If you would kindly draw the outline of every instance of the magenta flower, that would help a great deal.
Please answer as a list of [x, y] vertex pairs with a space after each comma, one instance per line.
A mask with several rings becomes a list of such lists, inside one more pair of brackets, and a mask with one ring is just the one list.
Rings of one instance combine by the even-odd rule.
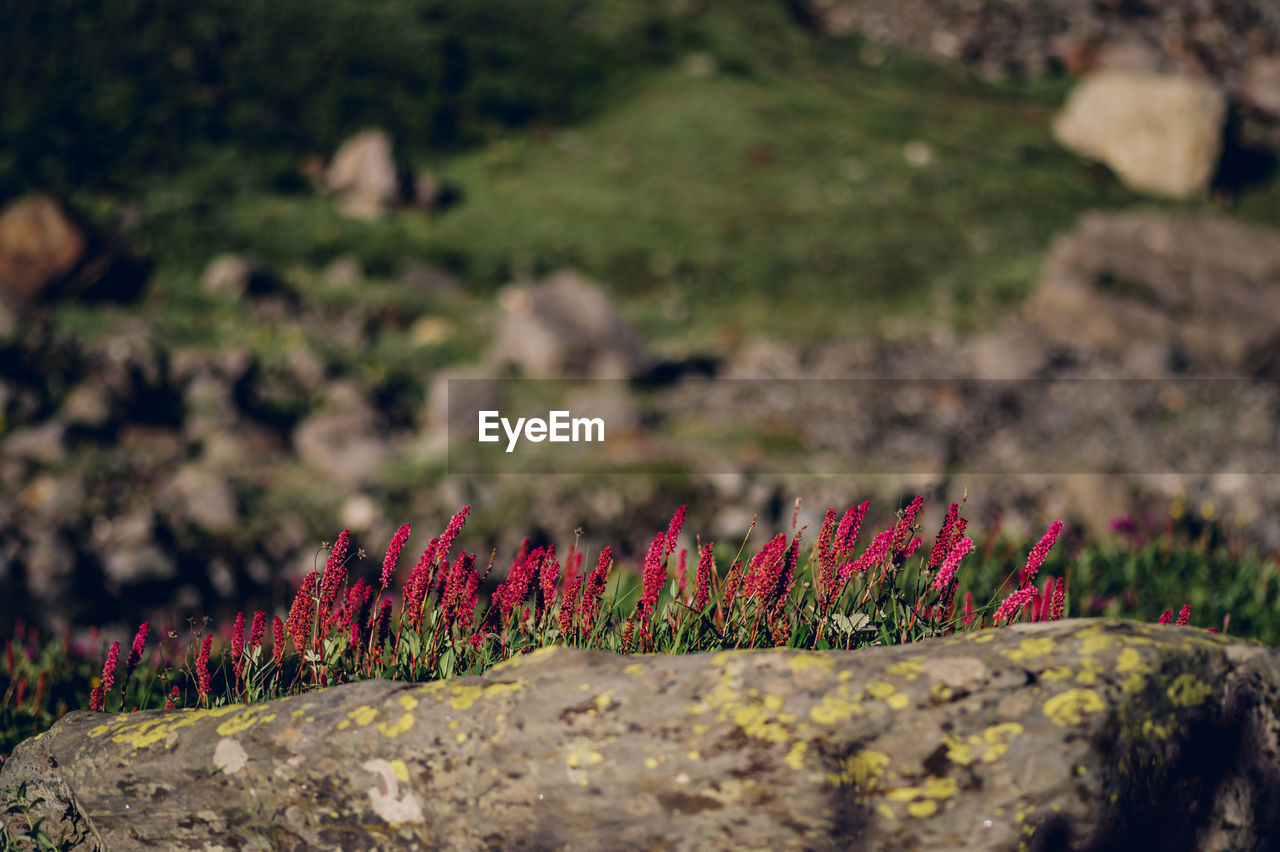
[[936, 571], [949, 555], [960, 537], [956, 534], [959, 517], [959, 504], [953, 502], [949, 506], [942, 526], [939, 532], [932, 549], [928, 566], [931, 571]]
[[695, 610], [700, 612], [704, 610], [709, 600], [711, 578], [715, 571], [715, 566], [713, 550], [715, 542], [710, 542], [702, 547], [696, 574], [696, 588], [693, 606]]
[[380, 579], [381, 585], [384, 589], [389, 586], [393, 578], [398, 560], [404, 545], [409, 537], [411, 528], [409, 524], [403, 524], [395, 534], [389, 544], [385, 555]]
[[143, 622], [139, 627], [135, 635], [127, 661], [127, 673], [126, 677], [130, 676], [140, 663], [141, 659], [150, 630], [149, 622]]
[[349, 537], [349, 530], [344, 530], [338, 537], [331, 549], [321, 580], [320, 600], [321, 636], [327, 634], [331, 610], [346, 579], [346, 559]]
[[266, 613], [263, 611], [255, 611], [250, 633], [249, 645], [251, 649], [260, 647], [264, 635], [266, 622]]
[[967, 537], [962, 537], [954, 546], [943, 562], [934, 578], [932, 588], [939, 591], [945, 589], [953, 580], [960, 561], [971, 551], [974, 545], [973, 541]]
[[851, 505], [846, 511], [836, 530], [833, 543], [836, 553], [843, 555], [851, 554], [855, 548], [860, 526], [869, 508], [869, 502], [865, 501], [859, 505], [855, 506]]
[[113, 642], [108, 654], [102, 673], [102, 684], [104, 695], [109, 693], [114, 685], [116, 671], [118, 664], [118, 659], [121, 648], [119, 641]]
[[1173, 615], [1172, 609], [1165, 609], [1158, 619], [1158, 624], [1167, 625], [1171, 623]]
[[1006, 619], [1011, 620], [1017, 617], [1024, 607], [1031, 603], [1036, 593], [1035, 587], [1023, 586], [1012, 593], [1003, 601], [995, 613], [994, 619], [997, 624]]
[[231, 641], [232, 667], [237, 684], [241, 679], [243, 667], [242, 657], [244, 648], [244, 636], [245, 620], [242, 610], [237, 615], [234, 621]]
[[1189, 626], [1190, 620], [1191, 608], [1189, 604], [1184, 604], [1178, 616], [1176, 623], [1179, 626]]
[[1058, 578], [1053, 591], [1049, 617], [1051, 621], [1058, 621], [1062, 619], [1064, 614], [1065, 594], [1065, 582], [1064, 578]]
[[662, 554], [662, 560], [665, 568], [666, 560], [675, 549], [677, 541], [687, 514], [687, 506], [683, 505], [676, 510], [669, 524], [665, 539], [665, 545]]
[[282, 661], [285, 648], [285, 625], [279, 616], [273, 616], [272, 626], [273, 644], [273, 655], [274, 661], [278, 664]]
[[[659, 532], [654, 537], [645, 559], [642, 574], [642, 592], [639, 603], [641, 618], [646, 621], [652, 613], [662, 588], [665, 584], [667, 577], [666, 546], [670, 535]], [[678, 530], [675, 517], [671, 526]]]
[[1034, 579], [1036, 574], [1056, 541], [1062, 529], [1063, 525], [1060, 520], [1055, 520], [1049, 527], [1041, 539], [1029, 554], [1028, 560], [1020, 575], [1020, 586], [1030, 585]]
[[584, 633], [589, 635], [593, 629], [595, 620], [598, 615], [609, 572], [612, 565], [611, 549], [607, 546], [602, 549], [596, 566], [587, 577], [583, 591], [581, 607], [581, 627]]
[[310, 642], [314, 615], [314, 595], [320, 575], [316, 570], [305, 574], [291, 607], [286, 626], [296, 649], [300, 655], [305, 655]]
[[201, 649], [196, 662], [196, 670], [198, 685], [198, 691], [202, 699], [209, 695], [211, 678], [209, 670], [209, 662], [212, 643], [212, 633], [207, 633], [204, 638]]

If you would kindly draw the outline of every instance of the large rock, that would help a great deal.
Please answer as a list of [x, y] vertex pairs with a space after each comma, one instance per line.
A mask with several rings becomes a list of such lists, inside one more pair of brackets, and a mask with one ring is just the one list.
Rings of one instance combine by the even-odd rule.
[[492, 358], [498, 366], [515, 366], [528, 378], [561, 378], [565, 377], [611, 379], [636, 378], [652, 363], [650, 357], [631, 328], [601, 288], [575, 272], [562, 270], [536, 286], [511, 285], [500, 296], [502, 313], [498, 324]]
[[1188, 76], [1172, 76], [1140, 71], [1112, 69], [1091, 73], [1074, 90], [1052, 126], [1055, 137], [1063, 145], [1079, 154], [1105, 162], [1130, 188], [1145, 193], [1174, 198], [1186, 198], [1206, 193], [1221, 154], [1227, 100], [1219, 89], [1207, 81]]
[[[1133, 374], [1156, 375], [1175, 362], [1200, 373], [1244, 375], [1267, 371], [1280, 352], [1280, 233], [1215, 216], [1179, 217], [1142, 213], [1090, 213], [1083, 218], [1077, 230], [1061, 238], [1053, 245], [1040, 286], [1025, 305], [1025, 314], [1045, 344], [1071, 347], [1086, 352], [1133, 358]], [[1155, 371], [1141, 361], [1154, 361]]]
[[1187, 628], [1108, 621], [1070, 621], [961, 635], [921, 644], [850, 652], [768, 651], [628, 658], [599, 652], [546, 650], [474, 678], [420, 685], [371, 680], [261, 705], [117, 715], [78, 711], [17, 748], [0, 773], [0, 789], [26, 783], [28, 799], [43, 798], [33, 815], [95, 847], [150, 849], [244, 848], [261, 841], [277, 849], [922, 849], [1269, 849], [1280, 835], [1280, 718], [1280, 653]]

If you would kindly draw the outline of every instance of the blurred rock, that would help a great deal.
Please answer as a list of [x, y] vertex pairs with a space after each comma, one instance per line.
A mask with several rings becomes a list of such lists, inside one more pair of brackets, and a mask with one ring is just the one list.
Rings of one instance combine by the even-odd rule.
[[561, 378], [630, 379], [641, 375], [653, 361], [636, 335], [601, 288], [576, 272], [560, 271], [536, 286], [510, 285], [500, 295], [501, 312], [491, 359], [498, 366], [514, 366], [528, 378]]
[[[1162, 3], [1072, 0], [1014, 0], [993, 4], [962, 0], [792, 0], [791, 5], [800, 19], [819, 32], [835, 35], [858, 33], [881, 44], [970, 66], [986, 76], [1039, 74], [1065, 68], [1076, 75], [1102, 68], [1124, 68], [1204, 75], [1240, 97], [1240, 73], [1255, 57], [1280, 55], [1280, 6], [1269, 0], [1166, 0]], [[863, 53], [882, 53], [872, 43]]]
[[382, 467], [390, 459], [391, 449], [381, 431], [378, 416], [359, 387], [352, 382], [336, 382], [329, 386], [327, 405], [301, 422], [293, 432], [293, 444], [300, 458], [305, 462], [327, 473], [335, 479], [334, 487], [351, 488], [372, 483], [378, 479]]
[[1220, 155], [1227, 100], [1218, 88], [1198, 78], [1119, 70], [1102, 70], [1089, 75], [1075, 88], [1052, 126], [1057, 141], [1080, 155], [1104, 161], [1133, 190], [1171, 198], [1186, 198], [1206, 194]]
[[322, 279], [328, 286], [341, 289], [349, 289], [358, 286], [366, 276], [358, 258], [351, 255], [345, 255], [335, 259], [322, 271]]
[[117, 237], [86, 225], [55, 200], [45, 195], [33, 194], [19, 199], [0, 211], [0, 300], [10, 312], [21, 312], [40, 303], [73, 299], [131, 301], [141, 295], [150, 265], [135, 256]]
[[122, 587], [149, 580], [167, 580], [177, 576], [173, 560], [157, 546], [155, 539], [155, 521], [153, 509], [149, 506], [135, 506], [124, 513], [94, 528], [105, 577], [115, 585]]
[[371, 129], [358, 134], [343, 143], [335, 153], [326, 173], [326, 186], [331, 191], [337, 192], [341, 199], [341, 209], [347, 214], [356, 218], [373, 219], [379, 217], [399, 200], [399, 181], [390, 138], [383, 130]]
[[1025, 313], [1045, 342], [1098, 354], [1144, 358], [1143, 351], [1157, 346], [1164, 354], [1165, 370], [1177, 362], [1197, 372], [1250, 375], [1280, 347], [1276, 321], [1280, 311], [1280, 233], [1219, 217], [1176, 217], [1139, 213], [1085, 215], [1076, 231], [1058, 239], [1050, 254], [1041, 284], [1025, 305]]
[[107, 388], [98, 382], [90, 379], [76, 386], [66, 398], [61, 411], [61, 417], [67, 424], [95, 430], [105, 427], [112, 417], [112, 398]]
[[363, 532], [369, 529], [378, 518], [378, 508], [373, 499], [367, 494], [359, 493], [347, 498], [342, 505], [340, 513], [340, 523], [354, 532]]
[[224, 534], [232, 532], [238, 526], [238, 516], [235, 493], [224, 476], [207, 467], [194, 464], [188, 464], [179, 469], [159, 491], [158, 495], [161, 500], [172, 504], [172, 511], [180, 518], [209, 533]]
[[326, 365], [324, 360], [307, 345], [302, 345], [291, 348], [285, 355], [285, 364], [289, 374], [299, 389], [309, 392], [317, 390], [324, 382], [326, 375]]
[[38, 425], [13, 432], [0, 442], [0, 453], [38, 463], [48, 465], [61, 459], [65, 450], [65, 442], [66, 424], [57, 419], [52, 419]]
[[1280, 118], [1280, 56], [1263, 56], [1252, 59], [1245, 65], [1240, 76], [1239, 90], [1242, 100], [1251, 107], [1273, 119]]
[[69, 217], [57, 202], [45, 195], [28, 195], [10, 204], [0, 212], [0, 298], [12, 309], [21, 309], [50, 297], [57, 285], [61, 284], [84, 259], [88, 246], [88, 238], [83, 228]]
[[83, 477], [79, 472], [72, 472], [58, 477], [48, 473], [39, 474], [24, 487], [19, 495], [19, 502], [24, 508], [47, 521], [64, 517], [84, 500], [85, 493]]
[[209, 262], [202, 275], [201, 282], [202, 291], [208, 296], [221, 299], [238, 300], [251, 293], [267, 291], [271, 287], [270, 276], [266, 269], [256, 261], [236, 254], [224, 254], [216, 257]]
[[460, 288], [460, 283], [457, 277], [443, 268], [431, 264], [419, 263], [412, 263], [405, 267], [399, 277], [400, 282], [414, 291], [427, 294], [447, 294], [457, 292]]
[[[53, 604], [71, 591], [71, 582], [76, 562], [76, 552], [55, 532], [45, 529], [35, 531], [33, 540], [28, 543], [23, 556], [26, 566], [27, 592], [38, 601]], [[48, 617], [55, 618], [60, 614], [51, 612]]]

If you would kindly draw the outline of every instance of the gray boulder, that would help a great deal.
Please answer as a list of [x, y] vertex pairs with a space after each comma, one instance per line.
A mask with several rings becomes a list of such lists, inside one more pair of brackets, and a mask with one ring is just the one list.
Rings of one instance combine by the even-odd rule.
[[600, 287], [576, 272], [562, 270], [535, 286], [511, 285], [500, 297], [501, 312], [491, 359], [499, 366], [514, 366], [528, 378], [582, 378], [615, 379], [633, 378], [644, 372], [652, 361], [636, 334]]
[[1219, 217], [1179, 217], [1142, 213], [1090, 213], [1082, 219], [1078, 228], [1054, 243], [1040, 285], [1025, 305], [1025, 315], [1044, 342], [1104, 355], [1139, 358], [1137, 374], [1153, 375], [1139, 363], [1154, 349], [1158, 360], [1181, 362], [1194, 371], [1209, 374], [1247, 375], [1265, 370], [1280, 346], [1275, 318], [1280, 317], [1280, 232]]
[[846, 652], [767, 651], [628, 657], [559, 648], [541, 651], [478, 676], [422, 685], [371, 680], [259, 705], [115, 715], [80, 710], [18, 747], [0, 772], [0, 787], [44, 799], [34, 813], [92, 848], [171, 849], [241, 848], [444, 849], [989, 849], [1270, 848], [1280, 831], [1280, 770], [1276, 750], [1280, 653], [1186, 628], [1113, 621], [1068, 621], [969, 633], [920, 644]]

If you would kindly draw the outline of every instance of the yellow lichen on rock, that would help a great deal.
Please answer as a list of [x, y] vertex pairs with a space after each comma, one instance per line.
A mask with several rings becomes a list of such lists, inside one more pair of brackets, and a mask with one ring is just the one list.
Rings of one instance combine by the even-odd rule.
[[817, 724], [826, 725], [833, 725], [857, 715], [864, 715], [866, 711], [861, 705], [853, 701], [849, 701], [834, 695], [824, 695], [821, 701], [813, 706], [810, 711], [810, 719]]
[[1177, 676], [1166, 690], [1168, 696], [1176, 706], [1184, 707], [1199, 706], [1215, 690], [1212, 686], [1189, 673], [1184, 673]]
[[1051, 637], [1037, 637], [1023, 640], [1018, 647], [1004, 650], [1001, 655], [1014, 662], [1023, 662], [1049, 653], [1054, 650], [1056, 643]]
[[414, 716], [410, 713], [404, 713], [394, 725], [389, 725], [385, 722], [378, 723], [378, 730], [385, 736], [389, 738], [393, 738], [398, 736], [409, 730], [414, 725]]
[[839, 773], [829, 773], [826, 778], [835, 787], [851, 785], [861, 793], [867, 793], [877, 788], [880, 780], [888, 770], [891, 764], [891, 757], [883, 752], [871, 749], [863, 749], [844, 760]]
[[922, 674], [922, 665], [920, 661], [916, 660], [908, 660], [896, 663], [887, 667], [886, 671], [891, 674], [902, 676], [909, 682], [913, 681]]
[[1083, 722], [1084, 714], [1103, 710], [1106, 705], [1095, 690], [1078, 688], [1066, 691], [1047, 700], [1043, 708], [1044, 714], [1056, 724], [1063, 727]]
[[835, 662], [830, 656], [820, 652], [798, 652], [788, 656], [788, 663], [792, 672], [798, 674], [814, 671], [821, 672], [828, 672], [834, 668]]

